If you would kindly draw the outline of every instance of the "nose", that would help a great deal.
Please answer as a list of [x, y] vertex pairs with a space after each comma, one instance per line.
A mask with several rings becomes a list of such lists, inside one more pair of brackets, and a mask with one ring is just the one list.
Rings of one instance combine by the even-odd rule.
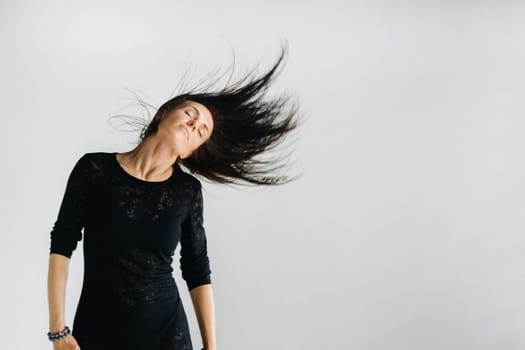
[[192, 130], [196, 128], [196, 123], [197, 125], [196, 121], [192, 120], [190, 120], [189, 119], [188, 124]]

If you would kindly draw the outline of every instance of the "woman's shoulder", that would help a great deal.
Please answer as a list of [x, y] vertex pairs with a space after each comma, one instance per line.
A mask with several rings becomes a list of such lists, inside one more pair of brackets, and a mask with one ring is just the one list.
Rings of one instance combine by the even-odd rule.
[[201, 182], [199, 178], [189, 172], [184, 170], [180, 167], [178, 165], [174, 165], [176, 172], [178, 169], [178, 171], [181, 175], [182, 178], [191, 183], [193, 184], [191, 185], [197, 186], [201, 185]]
[[77, 164], [82, 167], [91, 171], [92, 175], [100, 173], [103, 169], [113, 169], [112, 164], [112, 157], [114, 157], [115, 152], [93, 151], [95, 152], [86, 152], [81, 155], [77, 161]]
[[115, 155], [116, 152], [98, 151], [91, 151], [93, 152], [88, 152], [84, 153], [81, 157], [83, 158], [94, 159], [100, 159], [104, 158], [106, 159], [111, 157]]
[[187, 171], [183, 170], [183, 168], [176, 164], [174, 165], [175, 171], [176, 171], [180, 174], [180, 178], [186, 183], [191, 186], [194, 191], [199, 191], [202, 187], [201, 180], [191, 173]]

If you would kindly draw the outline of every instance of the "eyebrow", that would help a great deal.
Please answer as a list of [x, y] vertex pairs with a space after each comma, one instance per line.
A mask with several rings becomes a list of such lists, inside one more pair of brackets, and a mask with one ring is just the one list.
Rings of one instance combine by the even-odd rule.
[[[191, 105], [189, 107], [194, 109], [196, 112], [198, 116], [200, 116], [200, 112], [199, 111], [195, 106]], [[206, 129], [206, 130], [209, 135], [209, 132], [210, 134], [209, 129], [206, 123], [203, 124]]]

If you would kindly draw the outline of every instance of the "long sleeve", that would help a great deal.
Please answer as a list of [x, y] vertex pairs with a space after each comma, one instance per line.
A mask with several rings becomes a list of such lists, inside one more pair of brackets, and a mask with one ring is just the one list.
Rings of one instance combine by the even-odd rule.
[[60, 254], [70, 258], [78, 243], [82, 238], [82, 228], [84, 227], [88, 202], [89, 162], [85, 153], [75, 164], [69, 176], [64, 194], [58, 215], [50, 234], [50, 253]]
[[207, 242], [205, 230], [203, 223], [203, 209], [202, 186], [197, 180], [193, 199], [192, 199], [188, 213], [181, 225], [181, 252], [180, 265], [182, 272], [182, 276], [186, 283], [189, 290], [204, 284], [211, 284], [210, 274], [211, 274], [209, 259], [207, 252]]

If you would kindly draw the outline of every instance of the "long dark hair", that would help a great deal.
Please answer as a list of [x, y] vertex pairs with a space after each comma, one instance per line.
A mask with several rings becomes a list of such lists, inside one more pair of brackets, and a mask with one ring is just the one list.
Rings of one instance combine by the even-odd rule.
[[283, 160], [292, 153], [291, 147], [284, 156], [276, 156], [266, 159], [260, 159], [256, 157], [273, 149], [284, 140], [286, 135], [299, 126], [297, 103], [292, 103], [289, 111], [285, 112], [286, 105], [291, 102], [289, 96], [281, 94], [278, 98], [263, 101], [263, 97], [271, 83], [279, 74], [277, 70], [281, 65], [287, 51], [286, 45], [283, 45], [277, 61], [267, 73], [258, 78], [247, 80], [252, 76], [249, 74], [239, 81], [216, 92], [193, 90], [184, 92], [167, 101], [159, 107], [150, 123], [141, 130], [140, 141], [155, 133], [162, 118], [184, 102], [189, 100], [203, 104], [210, 110], [214, 121], [214, 128], [210, 138], [185, 159], [177, 158], [176, 164], [186, 167], [192, 174], [197, 174], [217, 183], [269, 185], [283, 184], [298, 178], [271, 174], [284, 168]]

